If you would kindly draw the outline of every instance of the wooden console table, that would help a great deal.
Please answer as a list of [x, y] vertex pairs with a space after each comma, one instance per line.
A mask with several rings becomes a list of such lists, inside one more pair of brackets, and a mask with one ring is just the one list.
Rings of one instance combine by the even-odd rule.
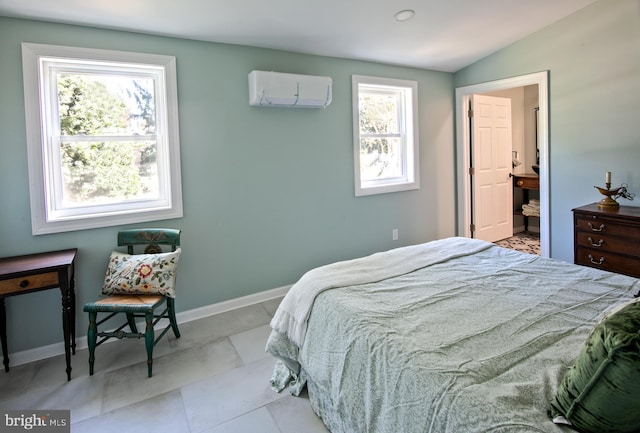
[[74, 265], [77, 249], [65, 250], [12, 257], [0, 258], [0, 335], [5, 372], [9, 372], [9, 364], [6, 329], [6, 315], [5, 298], [12, 296], [60, 287], [62, 298], [62, 315], [67, 377], [69, 381], [71, 377], [70, 355], [75, 353], [75, 298]]
[[525, 231], [528, 231], [528, 218], [530, 217], [522, 213], [521, 205], [529, 203], [529, 190], [539, 190], [539, 176], [536, 174], [514, 174], [513, 177], [513, 183], [514, 187], [521, 188], [523, 191], [523, 202], [519, 205], [519, 209], [513, 212], [517, 215], [523, 216], [524, 220]]

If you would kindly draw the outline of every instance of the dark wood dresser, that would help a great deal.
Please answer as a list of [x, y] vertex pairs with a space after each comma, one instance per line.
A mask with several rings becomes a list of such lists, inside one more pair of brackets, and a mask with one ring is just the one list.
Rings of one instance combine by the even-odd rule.
[[622, 206], [618, 208], [608, 209], [599, 208], [596, 203], [573, 209], [574, 221], [574, 263], [632, 276], [640, 278], [640, 207]]

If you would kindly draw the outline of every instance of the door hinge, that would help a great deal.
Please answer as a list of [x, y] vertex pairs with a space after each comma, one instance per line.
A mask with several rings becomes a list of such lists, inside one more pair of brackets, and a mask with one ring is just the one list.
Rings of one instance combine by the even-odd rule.
[[469, 175], [475, 175], [475, 171], [473, 167], [469, 167]]
[[471, 232], [475, 232], [475, 224], [470, 224], [470, 230]]
[[469, 118], [473, 118], [474, 113], [472, 109], [469, 109], [468, 112], [468, 116]]

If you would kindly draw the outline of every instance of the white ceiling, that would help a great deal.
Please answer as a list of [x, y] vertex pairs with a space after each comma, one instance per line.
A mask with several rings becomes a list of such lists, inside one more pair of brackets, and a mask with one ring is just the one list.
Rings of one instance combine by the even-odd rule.
[[[200, 40], [278, 49], [290, 51], [379, 62], [444, 71], [454, 72], [586, 6], [596, 0], [314, 0], [0, 0], [0, 15], [83, 25]], [[393, 15], [402, 9], [413, 9], [416, 13], [414, 18], [404, 23], [395, 22]]]

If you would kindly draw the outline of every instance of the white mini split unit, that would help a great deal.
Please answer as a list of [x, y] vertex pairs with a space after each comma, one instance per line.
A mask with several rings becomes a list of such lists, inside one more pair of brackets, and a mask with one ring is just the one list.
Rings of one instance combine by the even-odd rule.
[[331, 77], [293, 74], [253, 70], [249, 75], [249, 97], [251, 106], [290, 107], [321, 108], [327, 107], [332, 102], [332, 81]]

